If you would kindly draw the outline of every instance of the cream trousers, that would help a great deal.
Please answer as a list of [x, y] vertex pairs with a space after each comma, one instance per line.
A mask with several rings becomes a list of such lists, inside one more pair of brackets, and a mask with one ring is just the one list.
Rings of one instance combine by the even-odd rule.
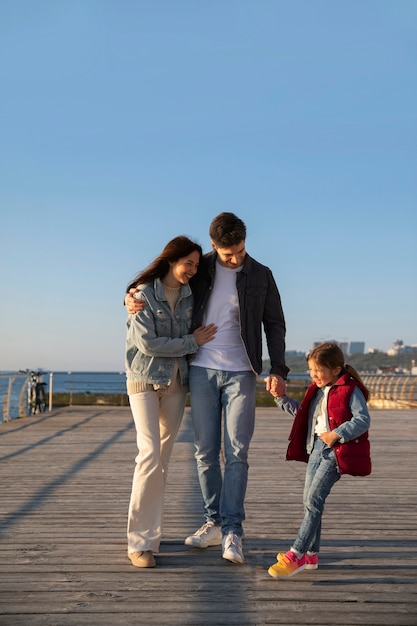
[[185, 406], [187, 392], [172, 393], [152, 390], [133, 394], [129, 396], [130, 405], [136, 428], [138, 453], [134, 472], [128, 516], [127, 535], [129, 553], [150, 550], [158, 553], [162, 532], [165, 488], [169, 461], [173, 447], [181, 422]]

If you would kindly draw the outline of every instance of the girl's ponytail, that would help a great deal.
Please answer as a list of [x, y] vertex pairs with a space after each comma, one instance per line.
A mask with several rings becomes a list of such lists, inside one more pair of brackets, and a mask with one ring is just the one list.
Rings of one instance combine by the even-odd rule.
[[369, 391], [369, 390], [364, 384], [361, 378], [361, 377], [357, 371], [354, 367], [348, 364], [343, 365], [345, 369], [349, 374], [350, 376], [360, 383], [367, 392], [369, 397], [370, 392]]

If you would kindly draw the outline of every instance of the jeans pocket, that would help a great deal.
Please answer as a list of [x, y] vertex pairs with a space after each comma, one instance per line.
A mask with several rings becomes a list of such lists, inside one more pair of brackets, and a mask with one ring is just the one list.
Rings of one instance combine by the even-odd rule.
[[333, 446], [329, 446], [325, 445], [327, 446], [323, 448], [322, 453], [322, 457], [325, 459], [330, 460], [334, 460], [336, 463], [336, 458], [335, 451]]

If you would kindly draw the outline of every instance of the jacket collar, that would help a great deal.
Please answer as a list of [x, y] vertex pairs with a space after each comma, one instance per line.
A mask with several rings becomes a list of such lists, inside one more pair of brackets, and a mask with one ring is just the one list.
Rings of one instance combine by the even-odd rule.
[[[213, 251], [206, 254], [205, 257], [207, 261], [208, 267], [209, 272], [213, 274], [215, 270], [215, 266], [217, 258], [217, 252], [213, 250]], [[248, 253], [246, 253], [241, 271], [246, 274], [250, 272], [252, 260]]]
[[[159, 278], [155, 278], [154, 284], [155, 298], [160, 301], [166, 301], [167, 299], [165, 295], [163, 284]], [[184, 284], [186, 285], [181, 285], [180, 292], [180, 299], [182, 299], [190, 296], [192, 292], [189, 284]]]

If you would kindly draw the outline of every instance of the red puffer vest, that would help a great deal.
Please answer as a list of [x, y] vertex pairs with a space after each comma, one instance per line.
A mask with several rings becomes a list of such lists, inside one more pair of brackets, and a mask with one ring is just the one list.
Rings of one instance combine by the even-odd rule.
[[[340, 474], [350, 474], [356, 476], [365, 476], [371, 474], [370, 446], [368, 436], [368, 430], [359, 437], [345, 443], [335, 443], [334, 448]], [[350, 397], [356, 387], [360, 388], [367, 400], [368, 396], [367, 390], [346, 372], [344, 372], [329, 391], [327, 406], [329, 424], [331, 431], [352, 418], [349, 406]], [[286, 457], [287, 460], [308, 461], [308, 456], [306, 448], [308, 431], [309, 407], [317, 392], [317, 387], [314, 382], [308, 388], [295, 417], [289, 439], [289, 444]]]

